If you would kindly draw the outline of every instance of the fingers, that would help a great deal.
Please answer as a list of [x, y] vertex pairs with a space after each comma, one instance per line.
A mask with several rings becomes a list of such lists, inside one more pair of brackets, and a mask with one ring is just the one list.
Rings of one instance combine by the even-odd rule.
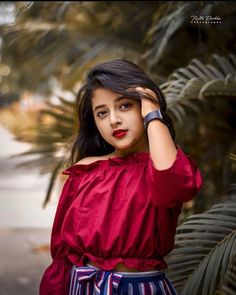
[[127, 89], [128, 92], [134, 92], [134, 91], [139, 93], [141, 99], [146, 99], [153, 102], [154, 103], [159, 105], [159, 101], [154, 91], [151, 90], [151, 89], [139, 86], [137, 87], [132, 88], [132, 87]]
[[146, 98], [158, 103], [158, 100], [156, 94], [151, 89], [142, 87], [135, 87], [135, 90], [139, 92], [141, 96], [141, 98], [144, 97], [142, 98]]

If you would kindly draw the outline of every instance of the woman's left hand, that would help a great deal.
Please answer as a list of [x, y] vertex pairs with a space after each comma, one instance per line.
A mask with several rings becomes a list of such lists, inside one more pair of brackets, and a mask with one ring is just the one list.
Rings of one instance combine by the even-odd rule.
[[160, 104], [159, 106], [158, 100], [155, 93], [150, 89], [149, 88], [137, 87], [136, 86], [135, 90], [140, 93], [141, 97], [141, 113], [143, 118], [150, 112], [160, 109]]

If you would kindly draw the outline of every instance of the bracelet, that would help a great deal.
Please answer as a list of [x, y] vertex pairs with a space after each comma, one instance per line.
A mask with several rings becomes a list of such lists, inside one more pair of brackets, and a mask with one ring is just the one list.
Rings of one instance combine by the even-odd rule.
[[155, 110], [157, 111], [153, 111], [147, 114], [144, 118], [144, 125], [146, 132], [147, 130], [148, 124], [153, 120], [158, 120], [165, 124], [168, 128], [168, 126], [167, 122], [165, 122], [161, 113], [160, 109]]

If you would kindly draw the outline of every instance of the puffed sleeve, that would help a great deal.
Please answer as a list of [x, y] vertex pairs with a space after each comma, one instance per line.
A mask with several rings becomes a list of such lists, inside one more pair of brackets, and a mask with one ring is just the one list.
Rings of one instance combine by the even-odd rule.
[[[43, 275], [42, 279], [40, 283], [39, 294], [42, 295], [69, 295], [69, 289], [70, 273], [72, 266], [71, 262], [67, 259], [66, 254], [68, 251], [61, 237], [61, 227], [66, 213], [69, 207], [73, 200], [74, 192], [73, 179], [72, 177], [68, 177], [64, 184], [59, 201], [56, 212], [52, 229], [51, 240], [51, 250], [52, 262], [45, 271]], [[67, 174], [65, 169], [62, 174]]]
[[197, 165], [196, 161], [189, 156], [185, 154], [181, 148], [176, 144], [177, 152], [176, 158], [172, 166], [164, 170], [159, 170], [155, 168], [153, 162], [151, 158], [149, 158], [148, 169], [148, 173], [151, 196], [154, 201], [158, 206], [163, 207], [171, 208], [181, 206], [183, 202], [191, 200], [199, 191], [202, 185], [202, 177], [199, 169]]

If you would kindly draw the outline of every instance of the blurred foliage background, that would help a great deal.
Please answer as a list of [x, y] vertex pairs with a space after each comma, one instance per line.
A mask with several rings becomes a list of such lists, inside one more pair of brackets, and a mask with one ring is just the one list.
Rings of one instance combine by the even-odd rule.
[[[79, 1], [76, 2], [0, 2], [0, 119], [2, 124], [10, 130], [17, 140], [32, 143], [32, 148], [23, 155], [34, 154], [38, 157], [24, 164], [29, 168], [38, 166], [42, 174], [50, 171], [52, 175], [44, 205], [48, 202], [56, 178], [64, 165], [77, 124], [75, 120], [74, 103], [75, 96], [87, 70], [98, 62], [120, 58], [129, 59], [141, 66], [162, 89], [167, 99], [170, 115], [174, 121], [177, 132], [176, 142], [197, 161], [204, 179], [204, 185], [197, 198], [185, 205], [180, 223], [184, 222], [192, 214], [199, 214], [209, 209], [217, 203], [235, 200], [236, 105], [236, 1]], [[188, 261], [201, 264], [204, 258], [223, 241], [235, 243], [236, 208], [232, 204], [230, 212], [224, 209], [222, 214], [213, 216], [216, 220], [230, 217], [230, 229], [226, 227], [221, 234], [213, 233], [209, 228], [209, 213], [205, 221], [207, 227], [202, 229], [206, 235], [207, 251], [203, 246], [203, 240], [191, 240], [193, 246], [202, 245], [203, 256]], [[213, 286], [196, 289], [196, 294], [215, 294], [216, 290], [227, 290], [218, 284], [221, 270], [219, 267]], [[224, 261], [229, 267], [224, 266], [224, 273], [231, 267], [230, 275], [235, 274], [235, 268], [229, 262], [236, 262], [234, 250]], [[181, 288], [196, 267], [195, 263], [181, 278], [178, 288]], [[190, 244], [181, 242], [179, 246], [188, 248], [184, 254], [188, 253]], [[179, 233], [182, 238], [188, 237], [189, 231]], [[212, 239], [211, 233], [216, 237], [214, 246], [209, 244]], [[197, 22], [195, 16], [202, 17]], [[190, 259], [186, 254], [184, 259]], [[229, 276], [224, 281], [229, 282]]]

